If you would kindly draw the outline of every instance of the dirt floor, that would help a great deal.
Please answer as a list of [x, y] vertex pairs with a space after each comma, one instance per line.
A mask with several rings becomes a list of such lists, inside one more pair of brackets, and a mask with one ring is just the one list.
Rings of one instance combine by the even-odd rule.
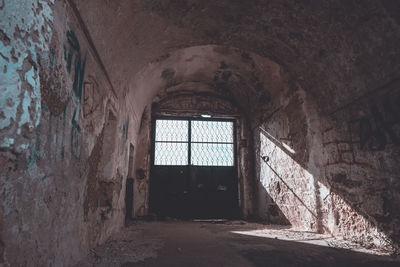
[[216, 266], [242, 267], [253, 266], [391, 266], [400, 266], [400, 258], [386, 255], [382, 252], [364, 249], [350, 242], [333, 238], [327, 235], [298, 231], [288, 228], [236, 221], [202, 221], [184, 222], [180, 221], [158, 222], [144, 222], [131, 222], [122, 232], [112, 237], [103, 245], [91, 250], [91, 254], [75, 266], [121, 266], [125, 267], [148, 266], [188, 266], [192, 267], [201, 266], [211, 267]]

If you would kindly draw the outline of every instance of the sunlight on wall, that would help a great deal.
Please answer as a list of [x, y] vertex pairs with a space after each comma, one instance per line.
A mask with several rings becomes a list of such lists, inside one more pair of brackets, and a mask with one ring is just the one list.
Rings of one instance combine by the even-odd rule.
[[265, 131], [260, 131], [260, 182], [267, 192], [278, 206], [289, 221], [293, 227], [311, 230], [315, 230], [317, 225], [317, 212], [316, 189], [314, 185], [314, 177], [290, 156], [296, 152], [286, 144], [284, 145], [279, 141]]
[[306, 230], [321, 231], [321, 219], [319, 215], [320, 211], [318, 208], [319, 198], [318, 184], [314, 179], [313, 175], [291, 157], [296, 153], [288, 144], [284, 144], [262, 129], [260, 132], [260, 183], [294, 228]]
[[[262, 129], [260, 129], [260, 146], [259, 163], [260, 171], [259, 175], [260, 183], [262, 187], [272, 200], [261, 199], [261, 201], [266, 201], [266, 208], [263, 212], [267, 214], [269, 206], [275, 206], [280, 210], [282, 215], [288, 220], [294, 229], [318, 232], [323, 233], [330, 233], [336, 236], [340, 236], [358, 243], [365, 243], [364, 239], [368, 239], [370, 243], [377, 247], [387, 246], [390, 242], [387, 236], [357, 211], [353, 209], [349, 203], [336, 193], [331, 191], [328, 186], [316, 180], [317, 179], [300, 164], [293, 159], [296, 152], [286, 144], [284, 144]], [[356, 229], [363, 234], [361, 235], [350, 229]], [[243, 234], [252, 234], [250, 233], [240, 233]]]

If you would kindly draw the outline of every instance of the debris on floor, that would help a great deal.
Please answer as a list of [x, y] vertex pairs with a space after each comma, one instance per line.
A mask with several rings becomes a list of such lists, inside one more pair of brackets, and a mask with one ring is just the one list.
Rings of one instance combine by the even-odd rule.
[[164, 243], [161, 239], [149, 237], [145, 237], [143, 233], [143, 228], [139, 225], [131, 224], [131, 226], [123, 229], [120, 233], [114, 235], [102, 245], [90, 250], [90, 254], [76, 265], [76, 267], [88, 266], [105, 267], [118, 267], [122, 265], [126, 262], [134, 263], [143, 261], [148, 258], [157, 258], [157, 250], [163, 247]]
[[213, 220], [200, 221], [164, 221], [150, 222], [138, 221], [130, 224], [119, 233], [113, 236], [106, 243], [91, 250], [90, 254], [76, 265], [80, 267], [98, 266], [103, 267], [135, 267], [144, 266], [148, 267], [171, 266], [222, 266], [231, 267], [272, 266], [388, 266], [400, 266], [400, 258], [391, 257], [383, 252], [364, 248], [352, 242], [332, 237], [329, 235], [310, 232], [277, 225], [266, 225], [258, 223], [241, 221], [226, 221], [217, 223]]

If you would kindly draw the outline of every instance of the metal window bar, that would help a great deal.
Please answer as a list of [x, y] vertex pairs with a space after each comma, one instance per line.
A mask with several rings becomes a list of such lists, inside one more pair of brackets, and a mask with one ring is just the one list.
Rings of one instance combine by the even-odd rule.
[[184, 165], [207, 166], [234, 166], [234, 125], [232, 121], [199, 120], [191, 119], [184, 120], [162, 119], [157, 119], [155, 127], [155, 140], [154, 165]]
[[191, 127], [191, 144], [190, 144], [192, 153], [191, 156], [191, 164], [198, 166], [233, 166], [234, 160], [233, 153], [234, 149], [233, 126], [233, 122], [229, 121], [213, 121], [193, 120]]
[[155, 135], [155, 140], [154, 165], [186, 165], [189, 163], [188, 160], [189, 138], [188, 133], [189, 125], [187, 120], [156, 120]]

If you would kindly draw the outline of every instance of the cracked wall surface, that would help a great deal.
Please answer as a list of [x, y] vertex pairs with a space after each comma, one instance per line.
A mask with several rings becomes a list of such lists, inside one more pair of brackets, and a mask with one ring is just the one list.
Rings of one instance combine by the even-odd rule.
[[[104, 72], [77, 13], [69, 4], [63, 1], [24, 1], [5, 1], [0, 8], [1, 25], [0, 56], [1, 71], [0, 76], [0, 162], [1, 174], [0, 178], [1, 208], [0, 262], [5, 266], [69, 266], [85, 255], [87, 250], [107, 238], [122, 227], [125, 214], [124, 194], [127, 171], [128, 138], [133, 142], [132, 133], [137, 119], [126, 116], [126, 103], [119, 103]], [[114, 150], [108, 159], [101, 156], [108, 154], [106, 143], [111, 141], [103, 133], [114, 132], [113, 138]], [[110, 129], [108, 118], [109, 111], [115, 115]]]
[[[363, 244], [391, 250], [397, 249], [400, 241], [399, 129], [400, 26], [398, 1], [385, 0], [349, 1], [254, 1], [96, 0], [0, 0], [0, 263], [6, 266], [71, 265], [92, 247], [104, 241], [121, 227], [125, 218], [125, 184], [128, 173], [129, 145], [135, 146], [134, 169], [134, 216], [148, 215], [146, 200], [148, 196], [151, 103], [182, 91], [192, 100], [192, 94], [211, 94], [234, 104], [243, 116], [243, 127], [250, 130], [240, 138], [242, 171], [249, 172], [239, 196], [246, 200], [242, 212], [247, 217], [257, 217], [269, 223], [290, 224], [301, 229], [331, 233]], [[174, 104], [168, 108], [184, 111], [188, 106]]]
[[[261, 216], [271, 223], [288, 222], [296, 228], [328, 233], [357, 242], [367, 247], [381, 248], [392, 252], [398, 250], [398, 211], [399, 207], [398, 196], [398, 150], [397, 139], [399, 132], [397, 126], [397, 108], [394, 103], [398, 92], [397, 82], [356, 100], [350, 105], [329, 114], [322, 114], [317, 111], [313, 102], [319, 101], [306, 96], [301, 90], [282, 100], [282, 108], [270, 118], [255, 132], [256, 145], [257, 168], [259, 180], [259, 196]], [[385, 101], [385, 105], [380, 104]]]

